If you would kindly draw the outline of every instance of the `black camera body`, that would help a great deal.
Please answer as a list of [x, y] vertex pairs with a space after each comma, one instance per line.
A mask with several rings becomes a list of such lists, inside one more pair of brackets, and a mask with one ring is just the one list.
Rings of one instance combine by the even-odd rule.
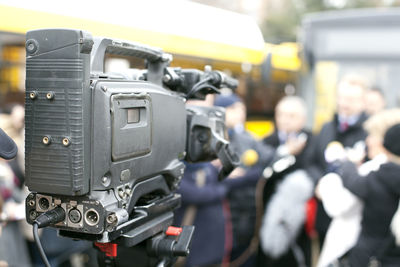
[[[93, 38], [88, 32], [65, 29], [47, 29], [27, 32], [26, 53], [26, 135], [25, 139], [26, 157], [26, 183], [31, 193], [26, 200], [26, 219], [31, 224], [41, 214], [60, 206], [65, 212], [65, 220], [53, 226], [60, 229], [60, 235], [101, 242], [109, 242], [117, 239], [128, 246], [132, 246], [164, 230], [173, 222], [173, 210], [180, 205], [180, 196], [175, 193], [184, 172], [183, 160], [194, 162], [220, 157], [224, 167], [221, 173], [225, 175], [235, 167], [238, 160], [230, 151], [225, 137], [224, 110], [219, 108], [191, 107], [185, 104], [187, 98], [202, 98], [208, 93], [214, 92], [224, 85], [223, 75], [216, 72], [182, 71], [168, 67], [172, 57], [156, 48], [104, 38]], [[107, 53], [134, 57], [146, 60], [147, 69], [133, 79], [122, 75], [104, 73], [104, 58]]]

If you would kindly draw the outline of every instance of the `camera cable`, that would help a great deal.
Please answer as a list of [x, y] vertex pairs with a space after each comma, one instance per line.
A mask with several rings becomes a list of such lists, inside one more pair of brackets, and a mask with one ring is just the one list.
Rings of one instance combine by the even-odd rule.
[[65, 213], [64, 209], [60, 207], [57, 207], [53, 209], [41, 214], [41, 215], [37, 217], [33, 224], [33, 232], [34, 240], [38, 248], [41, 257], [46, 267], [50, 267], [50, 264], [45, 253], [39, 238], [38, 229], [41, 228], [58, 223], [59, 222], [64, 221], [65, 217]]

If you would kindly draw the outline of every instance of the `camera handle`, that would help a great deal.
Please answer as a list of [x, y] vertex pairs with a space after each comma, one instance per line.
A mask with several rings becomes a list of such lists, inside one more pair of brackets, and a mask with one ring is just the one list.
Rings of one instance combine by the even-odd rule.
[[104, 38], [94, 38], [94, 42], [91, 55], [91, 74], [95, 76], [101, 76], [104, 72], [105, 55], [107, 54], [121, 55], [133, 57], [146, 60], [148, 64], [148, 71], [149, 69], [147, 80], [156, 84], [162, 86], [162, 78], [164, 73], [164, 69], [172, 60], [172, 55], [165, 53], [160, 49], [132, 42], [118, 41], [114, 39]]

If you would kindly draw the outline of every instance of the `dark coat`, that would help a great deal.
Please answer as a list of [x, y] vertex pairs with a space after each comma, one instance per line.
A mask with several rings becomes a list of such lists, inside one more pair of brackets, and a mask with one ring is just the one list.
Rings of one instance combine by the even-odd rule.
[[[230, 143], [232, 147], [234, 152], [235, 152], [240, 156], [245, 152], [250, 149], [255, 150], [259, 156], [258, 161], [255, 165], [263, 168], [270, 163], [273, 157], [275, 152], [273, 147], [262, 142], [256, 140], [251, 134], [246, 131], [241, 131], [229, 130], [229, 135]], [[242, 166], [245, 167], [252, 167], [250, 166]]]
[[[341, 177], [346, 188], [363, 200], [364, 204], [363, 216], [361, 224], [361, 232], [358, 241], [354, 248], [349, 251], [348, 258], [351, 266], [367, 266], [371, 256], [375, 257], [384, 262], [386, 262], [385, 256], [386, 250], [392, 239], [390, 227], [392, 218], [398, 207], [400, 194], [400, 165], [389, 163], [382, 165], [377, 172], [372, 172], [365, 177], [360, 177], [357, 172], [356, 168], [351, 162], [345, 162], [338, 172]], [[394, 259], [396, 266], [400, 266], [400, 257]]]
[[[300, 154], [296, 156], [296, 160], [295, 164], [290, 168], [294, 170], [299, 169], [307, 169], [310, 164], [310, 161], [313, 156], [314, 144], [314, 138], [311, 133], [307, 130], [303, 130], [300, 132], [306, 134], [307, 137], [307, 141], [305, 147]], [[263, 139], [263, 143], [267, 145], [271, 146], [276, 149], [277, 148], [281, 145], [277, 131], [274, 131], [271, 135]]]
[[312, 159], [313, 164], [312, 168], [309, 168], [310, 174], [316, 182], [317, 181], [328, 172], [328, 165], [325, 160], [325, 151], [329, 143], [333, 141], [337, 141], [345, 147], [352, 147], [359, 141], [365, 140], [367, 133], [363, 128], [363, 124], [367, 118], [366, 114], [362, 113], [359, 119], [354, 125], [350, 125], [346, 131], [340, 131], [339, 126], [338, 115], [336, 114], [333, 120], [323, 125], [322, 129], [318, 135], [315, 140], [315, 144], [313, 148], [314, 149]]
[[[316, 185], [320, 178], [329, 172], [329, 168], [328, 164], [325, 160], [325, 151], [329, 143], [333, 141], [338, 141], [345, 147], [352, 147], [359, 141], [365, 140], [367, 133], [363, 128], [363, 124], [368, 117], [362, 112], [357, 122], [353, 125], [349, 126], [347, 130], [343, 131], [339, 131], [339, 124], [338, 115], [336, 114], [331, 122], [325, 123], [317, 137], [316, 137], [312, 159], [312, 165], [308, 167], [309, 173], [314, 180]], [[316, 228], [318, 232], [321, 246], [322, 246], [325, 236], [331, 220], [323, 208], [322, 202], [318, 200], [318, 206], [316, 220]]]
[[[178, 192], [182, 197], [182, 205], [175, 213], [175, 220], [174, 225], [181, 225], [184, 216], [190, 206], [195, 208], [194, 220], [191, 222], [195, 227], [195, 231], [192, 240], [190, 254], [186, 260], [186, 266], [199, 266], [213, 264], [218, 264], [222, 262], [224, 254], [225, 230], [225, 220], [223, 208], [223, 200], [227, 193], [227, 186], [223, 183], [218, 182], [218, 170], [210, 163], [198, 163], [194, 164], [186, 164], [185, 172]], [[203, 178], [204, 185], [199, 184]]]
[[274, 156], [275, 152], [274, 148], [268, 146], [257, 140], [250, 134], [244, 130], [240, 131], [231, 129], [229, 131], [230, 145], [235, 153], [240, 157], [247, 151], [251, 149], [256, 151], [258, 155], [258, 160], [253, 166], [246, 166], [242, 163], [242, 167], [247, 171], [244, 176], [231, 179], [227, 179], [224, 181], [230, 189], [228, 196], [230, 207], [230, 215], [232, 226], [232, 237], [233, 242], [232, 247], [231, 260], [235, 259], [242, 254], [245, 249], [250, 245], [250, 242], [254, 234], [256, 217], [256, 209], [255, 196], [256, 184], [261, 176], [263, 168], [264, 168], [270, 163]]
[[[267, 203], [270, 198], [274, 192], [277, 184], [282, 178], [286, 174], [292, 172], [299, 169], [303, 169], [312, 177], [310, 173], [312, 173], [314, 169], [310, 169], [311, 163], [313, 156], [315, 140], [311, 133], [308, 130], [301, 131], [307, 135], [307, 141], [305, 146], [303, 150], [300, 154], [295, 157], [296, 161], [294, 165], [290, 167], [285, 171], [279, 174], [274, 174], [274, 176], [269, 179], [267, 185], [265, 186], [263, 195], [264, 203]], [[271, 135], [263, 139], [263, 143], [271, 146], [276, 149], [281, 145], [278, 135], [278, 131], [274, 131]]]
[[[294, 165], [290, 167], [282, 173], [276, 173], [270, 178], [268, 180], [264, 188], [263, 197], [264, 206], [267, 207], [271, 198], [274, 194], [279, 183], [285, 178], [287, 174], [297, 170], [302, 169], [308, 173], [308, 170], [312, 156], [314, 141], [312, 134], [308, 131], [304, 130], [301, 132], [307, 134], [307, 142], [302, 152], [296, 156], [296, 161]], [[276, 259], [264, 254], [260, 246], [259, 247], [256, 263], [256, 266], [271, 266], [290, 267], [299, 266], [295, 255], [292, 251], [288, 251], [287, 253]], [[297, 246], [299, 246], [303, 254], [306, 264], [310, 266], [311, 258], [311, 242], [305, 231], [304, 226], [297, 237], [296, 242]], [[269, 145], [277, 149], [281, 144], [277, 131], [276, 131], [263, 140], [264, 144]]]

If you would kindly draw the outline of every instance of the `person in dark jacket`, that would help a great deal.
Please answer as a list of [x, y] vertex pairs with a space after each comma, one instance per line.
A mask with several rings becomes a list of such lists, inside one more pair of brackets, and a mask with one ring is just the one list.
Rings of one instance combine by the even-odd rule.
[[294, 164], [282, 172], [276, 172], [268, 179], [264, 188], [263, 197], [265, 212], [260, 232], [261, 245], [257, 257], [257, 266], [279, 266], [283, 267], [304, 266], [311, 266], [311, 241], [305, 230], [306, 212], [306, 203], [311, 198], [313, 189], [313, 182], [307, 171], [312, 150], [312, 136], [310, 132], [304, 129], [307, 114], [305, 103], [300, 97], [294, 96], [283, 97], [276, 107], [275, 114], [276, 129], [271, 135], [263, 140], [264, 143], [275, 148], [277, 158], [295, 156]]
[[195, 225], [195, 231], [193, 236], [189, 255], [186, 259], [186, 266], [204, 266], [212, 264], [220, 264], [224, 258], [225, 238], [225, 219], [223, 207], [223, 202], [228, 190], [225, 184], [218, 182], [218, 169], [210, 163], [197, 163], [195, 164], [186, 164], [185, 172], [178, 192], [182, 197], [182, 205], [175, 213], [174, 225]]
[[241, 163], [239, 168], [233, 173], [234, 177], [230, 176], [224, 183], [229, 184], [230, 191], [227, 196], [229, 202], [230, 220], [232, 227], [232, 250], [230, 254], [230, 260], [243, 266], [252, 266], [254, 263], [254, 256], [244, 251], [249, 251], [251, 240], [255, 233], [256, 212], [255, 197], [256, 184], [261, 176], [262, 170], [267, 166], [274, 156], [274, 149], [257, 140], [245, 129], [244, 125], [246, 118], [246, 108], [239, 96], [234, 93], [228, 91], [216, 97], [214, 105], [226, 108], [225, 119], [225, 123], [228, 130], [230, 145], [235, 153], [241, 158]]
[[387, 130], [384, 139], [384, 151], [388, 159], [388, 163], [383, 164], [376, 172], [372, 172], [364, 178], [357, 174], [356, 166], [350, 162], [340, 163], [339, 167], [337, 171], [342, 179], [344, 186], [364, 201], [364, 205], [363, 216], [361, 224], [361, 232], [358, 240], [355, 246], [348, 252], [346, 257], [351, 266], [372, 266], [370, 264], [375, 261], [376, 266], [400, 266], [400, 259], [398, 256], [394, 258], [388, 253], [393, 242], [393, 237], [390, 230], [390, 226], [392, 218], [398, 207], [400, 195], [400, 142], [399, 138], [400, 134], [400, 124], [396, 124]]
[[[313, 153], [312, 166], [309, 167], [310, 173], [315, 181], [315, 183], [323, 176], [330, 171], [328, 164], [325, 160], [325, 151], [329, 144], [333, 142], [338, 142], [343, 145], [346, 149], [354, 151], [353, 155], [357, 157], [363, 158], [365, 154], [365, 139], [367, 134], [362, 125], [368, 117], [364, 112], [365, 108], [365, 98], [366, 86], [362, 79], [356, 76], [345, 76], [338, 85], [336, 98], [337, 106], [337, 113], [334, 115], [333, 120], [324, 124], [316, 140]], [[316, 222], [316, 227], [318, 234], [321, 247], [330, 222], [330, 218], [326, 213], [321, 202], [318, 200], [318, 206]]]

